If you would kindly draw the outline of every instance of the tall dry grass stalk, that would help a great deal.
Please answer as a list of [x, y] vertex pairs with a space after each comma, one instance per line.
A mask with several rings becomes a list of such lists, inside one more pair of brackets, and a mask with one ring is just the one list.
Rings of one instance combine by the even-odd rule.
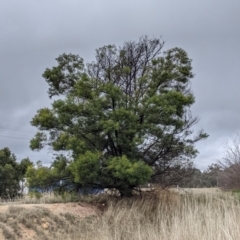
[[186, 195], [182, 196], [172, 193], [163, 192], [165, 193], [159, 193], [158, 197], [154, 196], [150, 197], [146, 196], [142, 199], [132, 200], [134, 199], [127, 199], [116, 202], [110, 202], [108, 209], [103, 215], [97, 219], [88, 220], [80, 222], [79, 231], [75, 232], [76, 239], [126, 240], [138, 239], [142, 240], [154, 239], [169, 240], [224, 240], [228, 239], [236, 240], [240, 239], [240, 206], [239, 201], [228, 195], [222, 193], [193, 195]]

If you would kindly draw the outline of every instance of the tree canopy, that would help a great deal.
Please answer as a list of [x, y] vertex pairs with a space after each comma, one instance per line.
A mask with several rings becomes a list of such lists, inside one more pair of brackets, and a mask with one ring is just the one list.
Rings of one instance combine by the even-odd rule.
[[39, 130], [30, 143], [31, 150], [39, 150], [46, 146], [50, 146], [53, 150], [61, 152], [65, 151], [71, 154], [71, 162], [68, 166], [75, 178], [75, 181], [83, 185], [95, 184], [110, 188], [116, 188], [124, 195], [129, 195], [134, 188], [148, 181], [158, 182], [165, 186], [175, 183], [184, 176], [197, 153], [195, 146], [196, 142], [208, 136], [201, 130], [194, 136], [192, 127], [198, 122], [198, 118], [192, 117], [190, 109], [195, 100], [190, 87], [190, 80], [193, 76], [191, 62], [186, 52], [180, 48], [175, 48], [162, 52], [164, 43], [161, 39], [142, 37], [137, 42], [131, 41], [126, 42], [119, 48], [113, 45], [108, 45], [96, 50], [95, 61], [85, 64], [81, 56], [70, 54], [61, 54], [57, 59], [57, 66], [45, 70], [43, 76], [49, 85], [49, 98], [55, 97], [51, 108], [41, 108], [30, 123]]

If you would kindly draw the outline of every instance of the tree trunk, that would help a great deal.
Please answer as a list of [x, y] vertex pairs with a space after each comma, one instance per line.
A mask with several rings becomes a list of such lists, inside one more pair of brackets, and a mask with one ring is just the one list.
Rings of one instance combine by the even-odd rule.
[[132, 197], [133, 195], [133, 188], [131, 187], [127, 188], [124, 188], [118, 189], [120, 193], [121, 197]]

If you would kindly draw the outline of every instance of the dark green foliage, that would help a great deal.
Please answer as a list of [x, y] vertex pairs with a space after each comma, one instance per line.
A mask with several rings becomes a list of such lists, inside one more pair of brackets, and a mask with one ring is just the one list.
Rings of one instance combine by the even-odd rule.
[[28, 166], [32, 164], [30, 160], [28, 158], [24, 159], [19, 163], [16, 161], [16, 157], [8, 148], [4, 148], [0, 150], [0, 198], [8, 198], [10, 199], [14, 197], [18, 194], [18, 190], [20, 190], [19, 182], [24, 176], [26, 172]]
[[19, 167], [20, 175], [24, 177], [27, 171], [28, 167], [33, 166], [33, 164], [30, 160], [29, 158], [23, 158], [25, 159], [21, 160]]
[[192, 166], [192, 160], [197, 154], [194, 144], [198, 141], [207, 137], [203, 130], [193, 137], [192, 126], [199, 120], [191, 116], [190, 107], [194, 102], [194, 97], [190, 89], [190, 80], [193, 76], [191, 62], [185, 51], [179, 48], [171, 49], [161, 54], [163, 43], [160, 39], [150, 39], [143, 37], [137, 42], [127, 42], [118, 49], [112, 45], [104, 46], [96, 51], [96, 61], [89, 64], [84, 65], [82, 60], [78, 55], [64, 54], [57, 58], [58, 66], [46, 70], [43, 75], [49, 85], [49, 96], [61, 96], [52, 103], [52, 109], [44, 108], [39, 110], [36, 116], [32, 119], [31, 124], [40, 130], [30, 142], [30, 147], [34, 150], [40, 150], [46, 145], [50, 146], [56, 151], [69, 151], [72, 155], [72, 163], [70, 169], [75, 177], [75, 181], [84, 184], [98, 184], [104, 187], [117, 188], [123, 193], [127, 189], [132, 189], [142, 183], [149, 181], [159, 182], [165, 186], [173, 184], [184, 176], [188, 168]]

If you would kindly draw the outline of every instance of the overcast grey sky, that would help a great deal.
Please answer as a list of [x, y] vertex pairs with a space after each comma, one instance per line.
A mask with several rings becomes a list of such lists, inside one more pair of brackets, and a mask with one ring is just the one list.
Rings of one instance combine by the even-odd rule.
[[217, 158], [221, 156], [223, 151], [222, 144], [235, 134], [240, 132], [240, 113], [239, 109], [240, 97], [240, 1], [234, 0], [205, 0], [201, 1], [185, 0], [120, 0], [56, 0], [49, 1], [15, 0], [0, 0], [0, 75], [0, 148], [9, 147], [16, 155], [19, 161], [28, 155], [32, 161], [42, 160], [44, 164], [52, 161], [51, 153], [47, 150], [35, 153], [29, 149], [29, 141], [34, 136], [36, 129], [30, 126], [30, 121], [38, 109], [50, 105], [47, 93], [48, 87], [41, 75], [47, 67], [51, 67], [56, 64], [55, 58], [64, 52], [78, 54], [87, 61], [94, 60], [94, 50], [108, 44], [120, 45], [126, 40], [137, 40], [143, 35], [162, 37], [166, 42], [164, 50], [174, 47], [180, 47], [187, 51], [193, 62], [193, 70], [196, 75], [192, 81], [192, 89], [196, 97], [196, 102], [192, 108], [193, 115], [199, 116], [200, 120], [196, 128], [202, 128], [211, 136], [197, 145], [199, 154], [195, 161], [197, 167], [203, 170]]

